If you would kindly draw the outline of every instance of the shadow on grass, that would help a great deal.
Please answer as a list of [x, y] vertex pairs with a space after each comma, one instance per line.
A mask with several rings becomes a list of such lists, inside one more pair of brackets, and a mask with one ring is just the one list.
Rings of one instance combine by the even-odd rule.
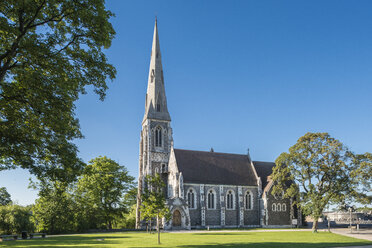
[[216, 244], [194, 245], [187, 245], [179, 246], [177, 247], [188, 248], [195, 248], [199, 247], [208, 248], [215, 248], [219, 247], [226, 248], [232, 247], [237, 248], [328, 248], [332, 247], [351, 246], [357, 246], [372, 245], [372, 243], [365, 242], [357, 243], [341, 243], [343, 244], [337, 243], [298, 243], [294, 242], [290, 243], [282, 242], [268, 242], [266, 243], [236, 243]]
[[43, 239], [39, 238], [30, 240], [26, 240], [8, 241], [0, 243], [0, 247], [41, 247], [45, 248], [52, 247], [63, 247], [67, 246], [74, 247], [76, 246], [84, 248], [91, 247], [89, 248], [95, 247], [111, 245], [118, 245], [122, 243], [115, 240], [118, 239], [124, 239], [129, 237], [123, 236], [92, 236], [90, 237], [74, 235], [74, 236], [51, 237]]
[[252, 233], [246, 232], [234, 232], [236, 233], [232, 232], [224, 232], [226, 233], [220, 232], [213, 232], [209, 233], [192, 233], [192, 235], [196, 235], [201, 236], [205, 235], [206, 236], [212, 235], [221, 236], [228, 235], [226, 236], [234, 235], [239, 236], [240, 234], [240, 236], [244, 235], [242, 236], [252, 235]]

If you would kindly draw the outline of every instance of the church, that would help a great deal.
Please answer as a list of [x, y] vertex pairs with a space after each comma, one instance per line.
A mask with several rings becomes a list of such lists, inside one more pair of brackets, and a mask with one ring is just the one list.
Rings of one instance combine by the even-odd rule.
[[166, 201], [172, 215], [171, 219], [163, 223], [164, 229], [171, 230], [207, 228], [267, 227], [289, 227], [294, 224], [300, 225], [301, 219], [298, 209], [292, 206], [292, 200], [283, 198], [282, 195], [271, 195], [273, 181], [269, 178], [275, 163], [269, 162], [252, 161], [250, 154], [234, 154], [209, 151], [199, 151], [179, 149], [174, 148], [172, 135], [171, 118], [168, 112], [157, 23], [155, 22], [147, 90], [145, 102], [145, 110], [140, 137], [139, 154], [139, 171], [136, 222], [136, 228], [143, 228], [143, 223], [139, 207], [141, 203], [141, 195], [145, 186], [144, 181], [146, 175], [160, 174], [166, 183]]

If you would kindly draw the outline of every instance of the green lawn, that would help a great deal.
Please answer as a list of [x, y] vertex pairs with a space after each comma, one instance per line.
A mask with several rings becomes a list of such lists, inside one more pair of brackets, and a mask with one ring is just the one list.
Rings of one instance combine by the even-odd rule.
[[[204, 247], [212, 248], [217, 247], [245, 247], [249, 248], [258, 247], [262, 248], [277, 247], [281, 248], [285, 247], [308, 248], [344, 246], [367, 245], [372, 245], [372, 242], [347, 237], [325, 232], [313, 233], [309, 231], [302, 231], [298, 232], [213, 232], [201, 233], [161, 233], [162, 244], [157, 246], [157, 235], [137, 232], [81, 235], [50, 237], [43, 239], [8, 241], [0, 243], [0, 247], [82, 247], [86, 248], [91, 247], [181, 247], [185, 248]], [[103, 238], [103, 241], [98, 240]]]

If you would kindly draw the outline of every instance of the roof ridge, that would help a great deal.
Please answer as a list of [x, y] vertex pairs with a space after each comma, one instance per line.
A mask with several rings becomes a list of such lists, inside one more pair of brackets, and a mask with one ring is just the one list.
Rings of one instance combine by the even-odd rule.
[[254, 162], [265, 163], [274, 163], [275, 165], [275, 162], [261, 161], [256, 161], [258, 160], [253, 161], [252, 159], [253, 164]]
[[230, 153], [218, 152], [212, 151], [214, 152], [209, 151], [205, 151], [193, 150], [186, 149], [174, 148], [174, 150], [180, 150], [184, 151], [197, 152], [207, 153], [214, 154], [221, 154], [234, 155], [245, 156], [249, 156], [246, 154]]

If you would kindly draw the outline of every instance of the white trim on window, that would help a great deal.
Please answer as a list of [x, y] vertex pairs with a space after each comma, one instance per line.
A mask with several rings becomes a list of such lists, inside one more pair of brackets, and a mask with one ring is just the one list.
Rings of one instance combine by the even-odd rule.
[[248, 190], [245, 192], [244, 199], [244, 204], [245, 210], [252, 210], [253, 208], [253, 195], [252, 191]]
[[216, 209], [216, 191], [213, 189], [208, 189], [207, 198], [207, 209]]
[[155, 129], [154, 133], [155, 133], [154, 141], [155, 147], [163, 147], [163, 128], [161, 126], [157, 126]]
[[272, 205], [272, 211], [275, 212], [276, 212], [276, 204], [274, 202]]
[[234, 190], [228, 189], [226, 193], [226, 209], [229, 210], [234, 210], [235, 208], [235, 194]]
[[[197, 193], [195, 189], [191, 187], [192, 188], [189, 188], [186, 195], [186, 199], [189, 207], [189, 209], [197, 209]], [[189, 195], [190, 193], [190, 197]]]
[[284, 202], [282, 205], [282, 211], [285, 212], [286, 212], [286, 204]]

